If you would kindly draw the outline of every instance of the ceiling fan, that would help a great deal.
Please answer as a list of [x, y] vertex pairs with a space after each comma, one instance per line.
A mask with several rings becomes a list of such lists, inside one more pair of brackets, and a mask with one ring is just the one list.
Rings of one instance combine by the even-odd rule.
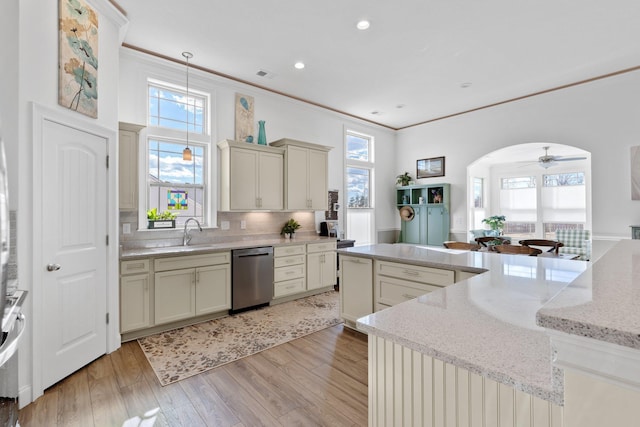
[[552, 166], [557, 162], [566, 161], [585, 160], [587, 158], [583, 156], [579, 157], [569, 157], [549, 155], [548, 152], [549, 146], [543, 147], [545, 151], [545, 155], [538, 157], [538, 164], [542, 167], [546, 169]]

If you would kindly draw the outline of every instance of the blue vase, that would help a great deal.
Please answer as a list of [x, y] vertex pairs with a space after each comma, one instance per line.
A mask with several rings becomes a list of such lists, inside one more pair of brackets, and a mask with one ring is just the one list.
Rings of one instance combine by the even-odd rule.
[[258, 121], [259, 126], [258, 143], [260, 145], [267, 145], [265, 129], [265, 121], [263, 120], [259, 120], [261, 121]]

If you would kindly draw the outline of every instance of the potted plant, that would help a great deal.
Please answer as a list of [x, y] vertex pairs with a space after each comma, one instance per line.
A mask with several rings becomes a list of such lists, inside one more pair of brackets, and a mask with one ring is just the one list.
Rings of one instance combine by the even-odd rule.
[[288, 220], [288, 221], [283, 227], [281, 233], [286, 237], [284, 238], [289, 238], [294, 236], [295, 231], [301, 227], [299, 223], [295, 220], [292, 218]]
[[399, 175], [395, 178], [397, 178], [396, 184], [402, 186], [408, 186], [412, 179], [408, 172], [404, 172], [404, 174]]
[[168, 211], [166, 211], [159, 213], [156, 207], [147, 211], [148, 224], [148, 228], [150, 229], [171, 228], [175, 228], [175, 219], [177, 215]]
[[494, 215], [489, 217], [482, 220], [482, 222], [488, 224], [490, 228], [494, 231], [495, 236], [501, 236], [503, 232], [504, 224], [506, 220], [505, 216], [501, 215]]

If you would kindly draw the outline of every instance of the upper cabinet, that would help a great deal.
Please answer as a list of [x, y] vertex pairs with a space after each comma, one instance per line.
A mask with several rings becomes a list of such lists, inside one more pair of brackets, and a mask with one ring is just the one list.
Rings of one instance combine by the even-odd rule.
[[285, 149], [285, 174], [284, 178], [285, 200], [285, 210], [326, 210], [328, 205], [327, 193], [328, 185], [328, 153], [332, 147], [325, 146], [289, 139], [281, 139], [270, 143], [271, 147], [281, 147]]
[[220, 209], [224, 211], [273, 210], [282, 210], [284, 206], [284, 149], [223, 139], [218, 145], [220, 152], [220, 186], [221, 190]]
[[119, 181], [119, 208], [122, 210], [136, 210], [138, 207], [138, 147], [139, 133], [145, 126], [121, 122], [119, 124], [119, 161], [118, 165]]

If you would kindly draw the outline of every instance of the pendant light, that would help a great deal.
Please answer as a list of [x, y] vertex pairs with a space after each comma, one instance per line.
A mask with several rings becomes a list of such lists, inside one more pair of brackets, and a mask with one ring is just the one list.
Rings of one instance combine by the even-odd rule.
[[[186, 147], [183, 151], [183, 160], [188, 161], [192, 160], [192, 153], [189, 147], [189, 61], [194, 55], [190, 52], [184, 51], [186, 52], [182, 52], [182, 56], [186, 59], [186, 81], [187, 115], [187, 126], [186, 143]], [[195, 106], [194, 109], [195, 112]]]

